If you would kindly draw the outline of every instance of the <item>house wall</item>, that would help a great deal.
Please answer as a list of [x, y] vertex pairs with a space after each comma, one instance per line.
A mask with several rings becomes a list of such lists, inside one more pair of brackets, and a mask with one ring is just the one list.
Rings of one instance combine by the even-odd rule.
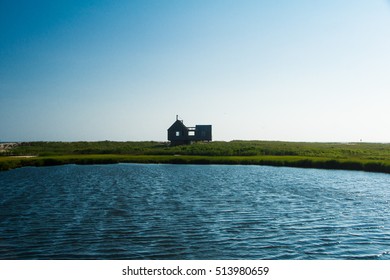
[[[176, 122], [168, 129], [168, 140], [171, 141], [183, 141], [188, 140], [188, 129], [182, 123]], [[179, 133], [179, 135], [176, 134]]]
[[212, 139], [212, 126], [210, 125], [197, 125], [195, 128], [195, 139], [198, 141], [211, 141]]

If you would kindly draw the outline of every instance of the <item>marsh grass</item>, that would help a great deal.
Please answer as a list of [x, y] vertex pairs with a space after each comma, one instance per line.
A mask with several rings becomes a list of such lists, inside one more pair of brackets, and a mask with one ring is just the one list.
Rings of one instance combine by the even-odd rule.
[[[44, 166], [68, 164], [93, 164], [132, 163], [162, 163], [185, 164], [240, 164], [263, 165], [334, 169], [357, 170], [390, 173], [390, 144], [368, 143], [305, 143], [261, 141], [243, 141], [196, 143], [192, 145], [171, 147], [165, 142], [121, 142], [103, 141], [101, 142], [36, 142], [22, 143], [7, 152], [7, 156], [0, 156], [0, 170], [7, 170], [24, 166]], [[36, 156], [29, 158], [13, 157], [8, 155], [19, 156]]]

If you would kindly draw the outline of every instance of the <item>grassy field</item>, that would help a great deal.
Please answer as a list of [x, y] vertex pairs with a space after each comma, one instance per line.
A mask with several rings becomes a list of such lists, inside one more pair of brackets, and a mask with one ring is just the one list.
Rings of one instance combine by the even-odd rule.
[[121, 142], [104, 141], [100, 142], [38, 142], [22, 143], [1, 153], [0, 160], [0, 170], [7, 170], [24, 166], [42, 166], [68, 164], [103, 164], [124, 162], [141, 163], [165, 163], [188, 164], [248, 164], [316, 168], [357, 170], [390, 173], [390, 144], [368, 143], [307, 143], [267, 141], [242, 141], [197, 143], [192, 145], [171, 147], [166, 143], [154, 142]]

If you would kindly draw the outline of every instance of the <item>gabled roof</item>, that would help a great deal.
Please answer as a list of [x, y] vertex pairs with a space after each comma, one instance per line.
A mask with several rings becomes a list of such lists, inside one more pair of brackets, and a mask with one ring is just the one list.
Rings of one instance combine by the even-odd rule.
[[185, 126], [181, 120], [176, 120], [169, 128], [168, 130], [174, 129], [177, 130], [177, 129], [181, 130], [183, 129], [187, 130], [189, 129]]

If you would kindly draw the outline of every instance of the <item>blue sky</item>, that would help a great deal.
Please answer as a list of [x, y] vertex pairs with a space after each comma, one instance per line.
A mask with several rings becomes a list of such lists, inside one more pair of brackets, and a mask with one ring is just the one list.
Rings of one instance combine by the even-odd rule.
[[390, 2], [383, 0], [336, 0], [318, 1], [304, 0], [288, 1], [234, 0], [86, 1], [22, 1], [0, 0], [0, 141], [78, 141], [113, 140], [117, 141], [166, 140], [167, 129], [175, 120], [177, 113], [187, 126], [199, 124], [213, 124], [213, 140], [253, 139], [297, 141], [390, 142], [390, 77]]

